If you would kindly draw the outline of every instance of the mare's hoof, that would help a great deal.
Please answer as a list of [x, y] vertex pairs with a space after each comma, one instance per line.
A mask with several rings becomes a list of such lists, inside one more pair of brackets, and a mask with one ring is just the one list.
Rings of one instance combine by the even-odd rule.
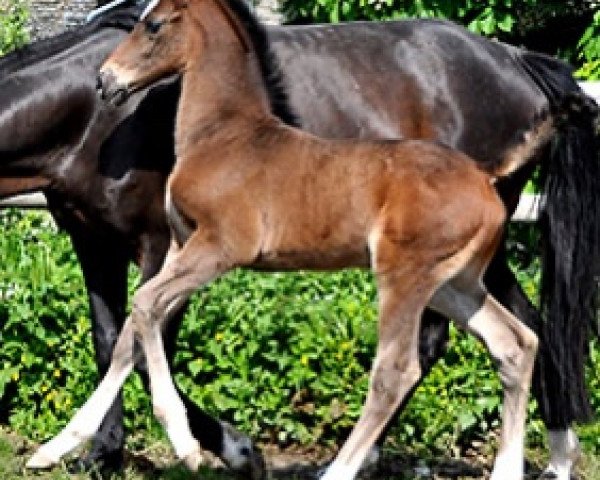
[[76, 459], [68, 463], [67, 467], [69, 474], [76, 474], [89, 473], [93, 474], [95, 478], [111, 478], [114, 473], [122, 471], [124, 465], [123, 452], [120, 450], [108, 453], [106, 452], [102, 454], [92, 451], [87, 455], [81, 458]]
[[251, 480], [262, 480], [267, 478], [266, 464], [261, 453], [252, 443], [250, 438], [236, 430], [228, 422], [221, 422], [223, 430], [223, 442], [222, 451], [220, 457], [230, 469], [238, 473]]
[[549, 470], [546, 470], [540, 475], [539, 480], [545, 480], [556, 479], [559, 477], [558, 476], [554, 471], [547, 469]]
[[266, 464], [261, 452], [254, 448], [249, 452], [247, 474], [249, 475], [251, 480], [265, 480], [267, 476]]
[[[540, 475], [539, 480], [563, 480], [564, 477], [560, 477], [555, 471], [551, 469], [547, 469]], [[568, 478], [570, 480], [578, 480], [576, 476], [572, 475], [569, 475]]]

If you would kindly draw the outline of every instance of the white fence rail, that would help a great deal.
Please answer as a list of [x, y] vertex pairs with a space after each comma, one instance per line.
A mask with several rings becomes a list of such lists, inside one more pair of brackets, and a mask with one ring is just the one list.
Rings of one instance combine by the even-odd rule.
[[[540, 203], [540, 199], [539, 195], [527, 194], [522, 194], [519, 204], [512, 218], [513, 221], [524, 222], [530, 222], [535, 221], [538, 217], [538, 211]], [[0, 200], [0, 208], [16, 207], [17, 208], [46, 208], [47, 204], [44, 195], [40, 193], [33, 193], [35, 194], [20, 195]], [[585, 92], [596, 100], [600, 105], [600, 82], [580, 82], [580, 85]]]
[[45, 196], [41, 193], [33, 193], [31, 194], [26, 194], [9, 197], [5, 199], [0, 199], [0, 208], [7, 208], [11, 207], [24, 208], [46, 208], [47, 204]]

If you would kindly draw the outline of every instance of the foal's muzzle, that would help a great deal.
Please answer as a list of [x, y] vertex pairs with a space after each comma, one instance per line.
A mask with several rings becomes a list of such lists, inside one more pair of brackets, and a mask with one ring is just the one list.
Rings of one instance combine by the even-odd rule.
[[132, 89], [125, 85], [119, 83], [115, 74], [110, 70], [103, 70], [99, 72], [97, 79], [97, 88], [101, 93], [101, 98], [114, 105], [118, 106], [125, 102], [132, 93]]

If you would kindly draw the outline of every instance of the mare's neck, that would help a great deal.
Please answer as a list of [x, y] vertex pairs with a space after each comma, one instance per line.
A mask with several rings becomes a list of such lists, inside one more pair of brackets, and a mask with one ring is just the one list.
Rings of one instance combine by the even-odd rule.
[[0, 167], [6, 162], [7, 154], [16, 157], [35, 148], [39, 142], [45, 142], [45, 147], [63, 146], [71, 139], [76, 138], [78, 131], [86, 127], [88, 116], [93, 112], [96, 101], [96, 84], [97, 70], [106, 57], [114, 48], [125, 33], [120, 31], [116, 35], [114, 29], [103, 29], [83, 40], [60, 51], [55, 52], [50, 56], [28, 64], [26, 57], [21, 59], [25, 65], [0, 78], [0, 151], [3, 155], [0, 161]]
[[196, 150], [201, 148], [203, 142], [209, 143], [235, 124], [238, 129], [252, 126], [272, 117], [267, 91], [253, 47], [248, 51], [246, 46], [225, 15], [221, 8], [211, 2], [199, 2], [197, 18], [205, 19], [201, 24], [204, 34], [201, 56], [192, 53], [194, 49], [190, 47], [190, 57], [182, 77], [182, 89], [177, 116], [176, 133], [177, 157], [185, 156], [191, 149]]

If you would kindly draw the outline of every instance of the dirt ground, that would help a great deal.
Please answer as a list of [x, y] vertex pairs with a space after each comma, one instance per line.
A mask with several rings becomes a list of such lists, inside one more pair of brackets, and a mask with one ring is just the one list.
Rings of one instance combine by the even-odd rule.
[[[30, 472], [23, 467], [37, 445], [0, 427], [0, 479], [12, 480], [23, 479], [50, 480], [96, 480], [100, 478], [111, 480], [239, 480], [244, 477], [232, 473], [223, 467], [219, 460], [207, 455], [207, 465], [194, 475], [190, 473], [174, 458], [169, 446], [164, 442], [153, 442], [148, 448], [132, 453], [128, 452], [125, 461], [125, 469], [121, 473], [101, 476], [96, 472], [81, 474], [69, 473], [68, 465], [64, 464], [49, 471], [39, 472]], [[360, 480], [408, 480], [425, 479], [432, 480], [487, 479], [491, 462], [491, 449], [487, 448], [489, 454], [471, 450], [464, 459], [422, 458], [413, 455], [386, 450], [375, 467], [372, 467], [360, 476]], [[272, 447], [262, 447], [268, 466], [268, 478], [272, 480], [316, 480], [331, 457], [332, 452], [321, 449], [290, 449], [282, 451]], [[528, 458], [536, 458], [533, 464], [527, 464], [527, 480], [537, 479], [544, 461], [541, 454], [534, 452], [528, 452]], [[579, 480], [600, 480], [600, 472], [597, 464], [588, 466], [580, 472]]]

